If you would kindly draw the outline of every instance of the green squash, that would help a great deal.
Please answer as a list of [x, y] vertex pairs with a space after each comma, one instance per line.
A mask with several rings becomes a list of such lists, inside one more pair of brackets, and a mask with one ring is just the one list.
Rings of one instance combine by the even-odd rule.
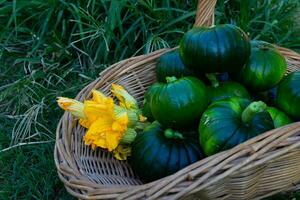
[[206, 86], [198, 79], [194, 77], [185, 77], [178, 79], [174, 77], [167, 77], [167, 83], [156, 83], [151, 87], [157, 87], [151, 96], [150, 103], [152, 114], [155, 120], [156, 120], [164, 126], [169, 127], [180, 128], [189, 127], [194, 124], [200, 119], [201, 115], [206, 108], [208, 104], [208, 96], [206, 90]]
[[154, 121], [154, 117], [153, 117], [150, 105], [150, 101], [151, 97], [156, 89], [159, 88], [158, 85], [154, 84], [148, 88], [144, 95], [143, 105], [142, 110], [142, 115], [146, 117], [148, 119], [146, 120], [150, 122]]
[[144, 98], [142, 110], [142, 115], [147, 118], [147, 121], [151, 121], [150, 122], [154, 120], [151, 110], [149, 100], [148, 101], [145, 99]]
[[276, 49], [272, 45], [262, 41], [252, 41], [251, 44], [251, 55], [248, 61], [238, 74], [238, 77], [244, 85], [253, 91], [264, 91], [269, 89], [273, 87], [278, 84], [283, 77], [286, 72], [287, 64], [283, 55]]
[[233, 25], [227, 24], [223, 25], [218, 25], [211, 27], [196, 27], [187, 32], [183, 37], [180, 43], [180, 54], [183, 61], [186, 66], [191, 69], [197, 73], [205, 72], [208, 73], [214, 72], [237, 71], [241, 69], [246, 62], [249, 57], [250, 53], [250, 41], [247, 35], [239, 28]]
[[277, 128], [278, 128], [285, 125], [289, 124], [293, 122], [290, 118], [289, 116], [288, 116], [283, 112], [273, 107], [269, 107], [268, 106], [267, 111], [270, 115], [274, 123], [274, 127]]
[[251, 138], [274, 128], [273, 120], [270, 115], [266, 110], [266, 104], [260, 101], [258, 102], [252, 102], [247, 99], [236, 97], [217, 101], [210, 105], [207, 110], [203, 114], [199, 125], [200, 143], [205, 155], [209, 156], [221, 151], [229, 149]]
[[193, 73], [190, 69], [186, 68], [181, 59], [178, 50], [173, 50], [175, 51], [168, 52], [162, 55], [158, 60], [156, 66], [156, 77], [158, 82], [166, 82], [166, 77], [176, 76], [174, 77], [179, 78], [180, 78], [184, 76], [192, 75]]
[[142, 133], [137, 136], [135, 140], [132, 144], [132, 151], [130, 159], [129, 157], [129, 162], [133, 169], [141, 179], [147, 182], [162, 178], [168, 175], [172, 174], [185, 167], [203, 158], [203, 154], [201, 150], [199, 145], [198, 140], [192, 137], [185, 137], [180, 133], [176, 131], [169, 129], [165, 129], [156, 121], [144, 129]]
[[212, 85], [213, 86], [210, 86], [208, 90], [210, 95], [209, 94], [211, 103], [212, 102], [223, 99], [234, 97], [239, 97], [246, 98], [250, 99], [250, 95], [243, 85], [240, 84], [236, 82], [230, 81], [223, 82], [219, 82], [214, 74], [207, 74], [208, 79], [211, 81]]
[[300, 120], [300, 71], [296, 71], [287, 75], [279, 84], [277, 88], [277, 96], [275, 100], [276, 105], [284, 112], [290, 116], [297, 120]]

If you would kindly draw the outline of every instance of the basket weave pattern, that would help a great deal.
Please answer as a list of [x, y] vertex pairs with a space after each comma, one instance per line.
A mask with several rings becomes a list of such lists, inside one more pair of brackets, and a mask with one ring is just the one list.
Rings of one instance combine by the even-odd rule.
[[[79, 199], [176, 199], [180, 198], [191, 199], [257, 199], [283, 191], [297, 189], [297, 185], [300, 181], [300, 122], [294, 123], [287, 126], [269, 131], [246, 142], [230, 150], [222, 152], [199, 161], [183, 169], [172, 175], [145, 185], [135, 174], [127, 162], [115, 160], [110, 153], [100, 149], [94, 151], [89, 147], [85, 145], [82, 139], [85, 131], [70, 114], [65, 113], [58, 124], [54, 156], [59, 177], [63, 181], [68, 192]], [[163, 49], [152, 53], [127, 59], [113, 65], [102, 72], [98, 78], [83, 89], [75, 98], [81, 101], [90, 97], [91, 89], [97, 89], [103, 91], [106, 95], [111, 95], [109, 91], [111, 83], [117, 83], [123, 85], [141, 104], [145, 90], [155, 81], [155, 66], [157, 58], [171, 49]], [[195, 26], [205, 25], [210, 27], [214, 22], [214, 8], [217, 0], [199, 0], [196, 15]], [[288, 63], [288, 72], [299, 70], [300, 66], [300, 55], [288, 49], [277, 47], [285, 57]]]

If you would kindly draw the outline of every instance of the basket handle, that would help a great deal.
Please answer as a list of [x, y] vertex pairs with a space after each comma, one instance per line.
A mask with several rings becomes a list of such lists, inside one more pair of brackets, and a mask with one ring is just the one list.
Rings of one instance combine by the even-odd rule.
[[196, 17], [194, 25], [194, 27], [205, 26], [212, 26], [214, 23], [214, 11], [216, 4], [217, 0], [198, 0], [198, 3], [196, 13]]

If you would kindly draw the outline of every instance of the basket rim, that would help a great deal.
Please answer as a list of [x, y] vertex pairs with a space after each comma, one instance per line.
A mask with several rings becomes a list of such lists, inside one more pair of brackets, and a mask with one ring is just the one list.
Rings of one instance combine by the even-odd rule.
[[[272, 136], [275, 137], [274, 133], [275, 133], [275, 135], [278, 130], [285, 130], [285, 132], [298, 130], [298, 128], [300, 132], [300, 121], [298, 121], [287, 125], [267, 131], [262, 134], [252, 138], [230, 149], [222, 151], [218, 153], [204, 158], [178, 171], [173, 174], [167, 176], [147, 183], [144, 183], [140, 185], [118, 185], [122, 188], [128, 188], [130, 189], [138, 187], [142, 185], [153, 185], [168, 177], [174, 176], [174, 175], [183, 173], [186, 171], [185, 169], [195, 165], [198, 166], [200, 162], [201, 164], [203, 161], [203, 163], [216, 159], [213, 157], [220, 157], [226, 154], [226, 155], [230, 155], [234, 152], [242, 150], [246, 150], [252, 153], [257, 152], [262, 146], [254, 142], [256, 142], [265, 139]], [[57, 158], [59, 152], [61, 151], [58, 146], [57, 140], [55, 143], [54, 157]], [[65, 115], [70, 115], [69, 113], [65, 112], [63, 116], [61, 118], [58, 125], [60, 125]], [[58, 158], [55, 163], [57, 168], [59, 169], [60, 165], [58, 162]], [[299, 146], [300, 148], [300, 142], [295, 148]], [[193, 179], [193, 176], [189, 178]], [[109, 188], [112, 185], [108, 185]], [[300, 137], [299, 135], [299, 139], [300, 141]]]

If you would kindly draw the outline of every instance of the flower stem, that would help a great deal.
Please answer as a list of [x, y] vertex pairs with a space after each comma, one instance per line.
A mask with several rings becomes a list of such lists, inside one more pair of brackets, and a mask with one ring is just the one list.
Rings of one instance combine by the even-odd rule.
[[207, 73], [209, 74], [206, 74], [206, 76], [209, 80], [211, 83], [213, 88], [214, 87], [215, 88], [219, 86], [219, 82], [215, 74], [211, 73]]
[[136, 130], [143, 130], [152, 123], [148, 122], [137, 122], [134, 127]]
[[258, 102], [253, 102], [248, 105], [244, 110], [242, 113], [242, 120], [244, 123], [248, 123], [251, 122], [251, 121], [256, 114], [264, 111], [267, 109], [267, 105], [264, 102], [260, 101], [256, 101]]
[[171, 129], [166, 129], [164, 132], [165, 137], [171, 139], [184, 139], [183, 135], [180, 133], [176, 131], [174, 131]]

